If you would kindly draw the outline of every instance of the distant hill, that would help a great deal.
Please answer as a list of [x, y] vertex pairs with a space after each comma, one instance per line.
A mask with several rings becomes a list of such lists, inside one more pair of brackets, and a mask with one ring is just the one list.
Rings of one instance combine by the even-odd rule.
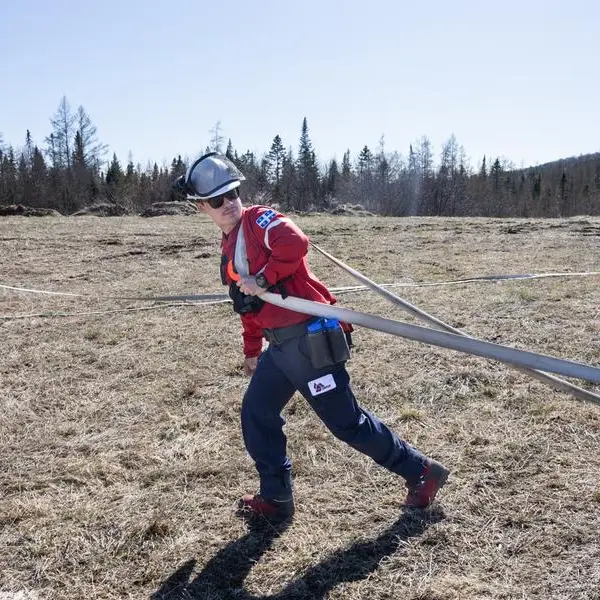
[[512, 171], [513, 180], [517, 185], [522, 187], [523, 182], [529, 185], [530, 196], [532, 201], [538, 205], [542, 212], [542, 216], [571, 216], [579, 214], [585, 214], [596, 215], [600, 214], [600, 152], [564, 158], [538, 165]]
[[550, 169], [558, 167], [562, 168], [565, 167], [575, 166], [579, 164], [584, 164], [589, 163], [600, 164], [600, 152], [587, 154], [577, 156], [573, 156], [552, 161], [528, 168], [534, 168], [543, 169], [550, 168]]

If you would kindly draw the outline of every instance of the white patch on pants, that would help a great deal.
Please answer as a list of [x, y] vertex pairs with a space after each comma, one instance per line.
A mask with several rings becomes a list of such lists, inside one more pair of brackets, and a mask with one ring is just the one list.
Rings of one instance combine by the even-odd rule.
[[331, 373], [324, 376], [314, 380], [308, 382], [309, 388], [313, 397], [324, 393], [332, 390], [336, 388], [336, 383]]

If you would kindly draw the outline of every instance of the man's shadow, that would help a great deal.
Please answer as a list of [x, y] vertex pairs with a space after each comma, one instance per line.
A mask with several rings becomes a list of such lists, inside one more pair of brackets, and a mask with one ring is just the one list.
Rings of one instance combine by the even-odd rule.
[[291, 582], [279, 593], [269, 596], [252, 596], [243, 589], [243, 583], [252, 567], [272, 545], [275, 539], [283, 533], [285, 526], [276, 529], [268, 526], [260, 528], [251, 527], [245, 535], [229, 544], [215, 555], [195, 578], [191, 578], [196, 564], [195, 558], [187, 561], [165, 580], [157, 591], [151, 596], [152, 600], [322, 600], [331, 589], [341, 582], [357, 581], [365, 578], [376, 569], [383, 558], [392, 554], [403, 541], [422, 534], [429, 525], [441, 521], [445, 516], [440, 507], [424, 511], [413, 510], [405, 512], [388, 528], [373, 540], [356, 542], [347, 548], [339, 550], [324, 560], [311, 567], [299, 578]]

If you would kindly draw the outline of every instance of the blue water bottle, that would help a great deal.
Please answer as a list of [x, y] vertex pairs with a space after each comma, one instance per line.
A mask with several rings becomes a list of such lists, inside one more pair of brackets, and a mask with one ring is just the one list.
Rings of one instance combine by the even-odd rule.
[[348, 360], [350, 357], [350, 352], [346, 336], [338, 319], [326, 319], [324, 325], [332, 364], [336, 364]]

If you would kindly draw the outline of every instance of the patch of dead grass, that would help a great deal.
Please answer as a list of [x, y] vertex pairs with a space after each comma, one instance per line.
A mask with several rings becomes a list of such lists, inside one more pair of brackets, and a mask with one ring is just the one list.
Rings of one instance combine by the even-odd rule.
[[[54, 218], [0, 220], [0, 260], [3, 284], [83, 294], [85, 298], [32, 295], [0, 290], [1, 315], [106, 312], [67, 317], [0, 320], [3, 348], [0, 360], [0, 591], [33, 590], [42, 598], [182, 598], [191, 599], [252, 598], [464, 600], [475, 599], [595, 599], [600, 585], [600, 451], [600, 414], [597, 406], [584, 404], [494, 362], [361, 329], [355, 333], [356, 348], [349, 366], [358, 400], [410, 441], [449, 466], [453, 472], [436, 508], [424, 513], [400, 513], [403, 483], [333, 438], [298, 395], [286, 407], [288, 446], [294, 463], [298, 519], [284, 532], [250, 530], [234, 516], [235, 499], [255, 486], [255, 470], [244, 450], [239, 429], [240, 401], [248, 381], [242, 375], [239, 323], [228, 305], [159, 307], [149, 311], [108, 312], [114, 309], [148, 306], [109, 297], [223, 291], [218, 278], [219, 237], [203, 217]], [[297, 219], [316, 243], [378, 282], [437, 281], [483, 275], [598, 270], [600, 220], [393, 219], [313, 216]], [[476, 337], [599, 365], [599, 283], [592, 277], [396, 289], [396, 294]], [[380, 298], [365, 292], [339, 296], [341, 306], [415, 322]], [[353, 279], [311, 252], [312, 269], [331, 286], [354, 285]]]

